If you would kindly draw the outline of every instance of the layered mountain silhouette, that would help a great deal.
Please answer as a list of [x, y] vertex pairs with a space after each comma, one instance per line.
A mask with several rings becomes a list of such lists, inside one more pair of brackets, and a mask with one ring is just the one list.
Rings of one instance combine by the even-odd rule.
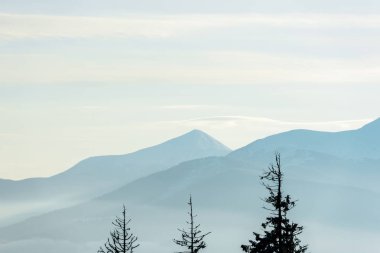
[[290, 193], [294, 198], [299, 200], [293, 218], [305, 226], [305, 236], [314, 252], [335, 253], [337, 249], [342, 249], [338, 252], [355, 253], [359, 247], [361, 253], [377, 252], [380, 248], [371, 244], [371, 240], [380, 236], [378, 211], [380, 207], [380, 187], [378, 183], [380, 176], [380, 151], [377, 144], [380, 139], [380, 119], [356, 130], [332, 133], [303, 130], [295, 130], [271, 136], [254, 142], [233, 152], [217, 157], [203, 157], [179, 163], [165, 170], [159, 170], [141, 177], [90, 201], [68, 208], [47, 213], [0, 229], [0, 237], [3, 241], [0, 250], [12, 253], [27, 249], [30, 253], [39, 252], [41, 248], [54, 244], [54, 252], [94, 252], [106, 237], [113, 217], [117, 215], [124, 202], [127, 206], [133, 219], [133, 227], [141, 237], [141, 252], [155, 251], [160, 252], [176, 251], [170, 241], [175, 235], [176, 229], [186, 215], [185, 202], [191, 192], [203, 226], [213, 232], [209, 245], [209, 251], [239, 251], [239, 245], [247, 240], [253, 231], [260, 227], [260, 223], [265, 215], [261, 199], [266, 194], [259, 180], [259, 176], [272, 160], [275, 152], [281, 152], [285, 177], [285, 191]]
[[231, 150], [227, 147], [207, 134], [199, 130], [194, 130], [183, 135], [165, 142], [161, 144], [140, 150], [136, 152], [124, 155], [97, 156], [86, 159], [64, 172], [48, 178], [33, 178], [19, 181], [5, 180], [0, 180], [0, 201], [3, 207], [0, 213], [4, 220], [11, 221], [9, 215], [11, 214], [14, 220], [21, 219], [26, 216], [43, 212], [49, 210], [67, 206], [84, 201], [108, 192], [136, 179], [171, 167], [185, 161], [204, 157], [215, 156], [222, 156], [228, 154]]
[[305, 150], [314, 152], [323, 153], [341, 158], [356, 159], [380, 159], [380, 148], [378, 144], [380, 133], [380, 118], [359, 129], [339, 132], [322, 132], [307, 130], [295, 130], [271, 136], [254, 142], [232, 153], [231, 156], [238, 157], [245, 159], [248, 157], [252, 158], [252, 155], [257, 155], [268, 152], [273, 153], [273, 150], [276, 150], [286, 152], [298, 150]]

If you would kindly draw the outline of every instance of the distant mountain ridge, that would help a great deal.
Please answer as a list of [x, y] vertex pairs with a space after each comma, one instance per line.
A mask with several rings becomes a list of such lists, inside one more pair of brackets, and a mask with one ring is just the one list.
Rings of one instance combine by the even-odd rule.
[[255, 141], [241, 148], [230, 153], [229, 156], [237, 158], [245, 159], [250, 156], [268, 152], [272, 153], [276, 151], [282, 152], [287, 152], [297, 150], [305, 150], [327, 154], [342, 158], [353, 159], [380, 159], [380, 147], [378, 144], [380, 140], [380, 118], [358, 129], [339, 132], [325, 132], [299, 129], [277, 134]]
[[[58, 208], [77, 203], [108, 192], [136, 179], [168, 168], [185, 161], [210, 156], [222, 156], [228, 154], [231, 150], [227, 147], [207, 134], [199, 130], [194, 130], [185, 134], [157, 145], [124, 155], [101, 156], [88, 158], [80, 162], [68, 170], [54, 176], [47, 178], [34, 178], [17, 181], [7, 180], [0, 180], [0, 200], [4, 208], [0, 212], [0, 216], [6, 216], [5, 209], [14, 210], [13, 206], [24, 206], [24, 208], [19, 208], [16, 212], [25, 208], [29, 213], [34, 214], [49, 210]], [[34, 206], [29, 204], [34, 202]], [[12, 215], [12, 210], [8, 212]]]
[[[26, 247], [30, 253], [38, 253], [41, 248], [54, 242], [56, 253], [69, 252], [93, 253], [103, 241], [109, 230], [109, 223], [118, 212], [122, 204], [126, 203], [133, 216], [134, 224], [142, 236], [141, 251], [145, 253], [154, 249], [157, 253], [171, 252], [171, 234], [177, 227], [178, 217], [182, 218], [184, 203], [190, 193], [194, 196], [197, 208], [204, 218], [210, 231], [215, 231], [210, 247], [211, 251], [222, 251], [227, 247], [234, 245], [231, 250], [238, 250], [243, 238], [248, 238], [254, 228], [258, 229], [263, 217], [262, 203], [260, 199], [264, 196], [265, 190], [258, 180], [263, 171], [273, 160], [274, 152], [280, 151], [285, 175], [285, 191], [299, 201], [292, 218], [306, 227], [305, 236], [312, 241], [311, 246], [319, 252], [333, 253], [340, 246], [339, 242], [331, 241], [327, 245], [316, 243], [325, 240], [326, 231], [351, 242], [358, 240], [368, 242], [367, 236], [356, 231], [367, 231], [375, 235], [380, 235], [380, 231], [377, 225], [380, 221], [377, 211], [380, 207], [380, 187], [378, 183], [380, 176], [380, 152], [375, 143], [380, 139], [380, 121], [377, 120], [359, 129], [333, 133], [304, 130], [294, 130], [264, 138], [223, 156], [199, 158], [180, 163], [170, 168], [141, 177], [113, 191], [82, 204], [52, 212], [0, 229], [0, 236], [4, 243], [0, 245], [0, 251], [19, 252]], [[226, 239], [221, 231], [228, 233], [228, 242], [225, 246]], [[34, 238], [40, 238], [38, 245], [34, 244]], [[56, 247], [56, 239], [61, 245]], [[344, 251], [348, 253], [357, 253], [354, 251]], [[257, 224], [255, 227], [246, 224]]]
[[[345, 186], [349, 185], [370, 190], [377, 189], [380, 195], [380, 188], [375, 175], [380, 175], [380, 151], [379, 147], [380, 135], [380, 118], [356, 130], [337, 132], [322, 132], [307, 130], [294, 130], [274, 135], [253, 142], [222, 157], [206, 158], [188, 161], [161, 172], [137, 180], [101, 197], [103, 200], [116, 200], [120, 201], [124, 198], [142, 203], [145, 201], [158, 203], [164, 199], [160, 194], [170, 188], [179, 190], [190, 189], [192, 184], [199, 186], [199, 182], [204, 177], [216, 177], [224, 173], [238, 173], [258, 175], [271, 163], [275, 152], [280, 152], [283, 159], [283, 163], [286, 168], [287, 177], [297, 180], [314, 181], [320, 183], [335, 183]], [[164, 193], [165, 198], [176, 199], [168, 193]], [[150, 185], [154, 190], [144, 187], [144, 185]], [[341, 176], [346, 174], [351, 176], [347, 178]], [[364, 180], [368, 175], [373, 175], [368, 179]], [[240, 178], [242, 183], [246, 179]], [[196, 180], [190, 181], [193, 176]], [[367, 173], [362, 173], [364, 168]], [[230, 175], [231, 180], [235, 177]], [[194, 189], [189, 191], [199, 191]], [[172, 192], [175, 196], [177, 193]], [[232, 186], [226, 188], [231, 189]]]
[[[158, 171], [157, 166], [167, 168], [185, 161], [210, 156], [223, 156], [231, 152], [231, 149], [207, 134], [199, 130], [193, 130], [185, 134], [154, 146], [142, 149], [138, 151], [124, 155], [115, 155], [91, 157], [80, 162], [70, 169], [53, 177], [78, 176], [85, 173], [88, 177], [90, 172], [96, 176], [101, 175], [112, 180], [119, 180], [123, 173], [127, 172], [128, 174], [132, 172], [139, 174], [136, 178], [145, 175]], [[135, 164], [139, 167], [136, 169], [132, 168]]]

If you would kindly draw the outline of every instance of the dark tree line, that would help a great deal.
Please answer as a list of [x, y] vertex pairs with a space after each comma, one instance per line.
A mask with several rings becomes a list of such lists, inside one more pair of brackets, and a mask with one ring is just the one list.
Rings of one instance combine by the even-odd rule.
[[[263, 201], [267, 204], [264, 208], [271, 213], [261, 225], [263, 233], [253, 232], [254, 238], [249, 240], [249, 244], [241, 245], [242, 250], [247, 253], [305, 253], [307, 249], [307, 245], [301, 245], [301, 240], [297, 237], [303, 232], [303, 227], [289, 220], [288, 216], [288, 212], [295, 207], [295, 203], [289, 195], [285, 194], [283, 190], [284, 176], [281, 166], [281, 159], [280, 154], [276, 153], [275, 158], [275, 164], [271, 164], [260, 178], [264, 187], [268, 190], [268, 195]], [[110, 232], [110, 236], [104, 246], [99, 248], [98, 253], [132, 253], [140, 245], [136, 243], [138, 239], [130, 230], [129, 224], [131, 220], [127, 218], [125, 205], [123, 205], [122, 216], [117, 218], [112, 222], [114, 229]], [[191, 195], [187, 204], [189, 205], [189, 220], [187, 221], [188, 229], [178, 229], [181, 233], [181, 239], [173, 239], [174, 243], [186, 249], [177, 253], [197, 253], [201, 250], [206, 248], [205, 237], [211, 233], [203, 233], [200, 229], [200, 225], [195, 222], [196, 215], [193, 212], [193, 205]]]

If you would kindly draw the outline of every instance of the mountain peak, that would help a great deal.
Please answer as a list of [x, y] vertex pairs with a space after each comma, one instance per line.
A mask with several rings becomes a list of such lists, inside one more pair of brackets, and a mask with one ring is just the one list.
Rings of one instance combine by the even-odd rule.
[[173, 145], [179, 148], [183, 148], [184, 146], [195, 147], [202, 150], [212, 150], [216, 151], [215, 155], [223, 155], [228, 153], [232, 150], [202, 130], [196, 129], [191, 130], [191, 131], [177, 137], [169, 140], [159, 145], [168, 145], [172, 146]]
[[206, 135], [208, 134], [203, 131], [198, 129], [194, 129], [190, 131], [186, 134], [206, 134]]
[[191, 131], [184, 134], [181, 136], [188, 135], [192, 135], [194, 136], [199, 135], [209, 135], [201, 130], [198, 129], [194, 129], [192, 130]]
[[214, 138], [209, 135], [205, 132], [201, 130], [197, 129], [194, 129], [176, 138], [186, 137], [187, 135], [187, 137], [196, 138], [210, 138], [215, 140]]

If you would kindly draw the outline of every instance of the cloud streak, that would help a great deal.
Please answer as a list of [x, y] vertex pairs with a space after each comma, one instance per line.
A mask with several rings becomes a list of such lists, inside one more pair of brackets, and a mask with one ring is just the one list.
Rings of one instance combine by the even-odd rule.
[[193, 14], [173, 15], [150, 15], [142, 16], [132, 15], [121, 17], [70, 16], [29, 15], [0, 13], [0, 39], [14, 40], [19, 39], [56, 38], [90, 38], [95, 37], [118, 38], [136, 37], [157, 38], [163, 38], [182, 35], [217, 28], [226, 28], [256, 26], [267, 27], [290, 28], [326, 29], [343, 28], [380, 29], [380, 15], [358, 15], [326, 14], [285, 14], [279, 15], [254, 13], [238, 14], [201, 14], [197, 15]]
[[208, 109], [212, 109], [219, 108], [219, 106], [213, 105], [206, 105], [190, 104], [182, 105], [178, 104], [180, 105], [168, 105], [160, 106], [161, 109], [170, 110], [191, 110]]
[[240, 132], [245, 130], [254, 131], [258, 134], [259, 132], [263, 136], [294, 129], [307, 129], [321, 131], [329, 131], [333, 132], [351, 130], [359, 128], [375, 119], [344, 120], [338, 121], [318, 121], [314, 122], [310, 121], [288, 121], [278, 120], [262, 117], [254, 117], [238, 115], [233, 115], [231, 116], [217, 116], [201, 118], [189, 119], [190, 120], [175, 121], [169, 122], [172, 124], [182, 126], [186, 126], [190, 128], [212, 129], [225, 130], [234, 130]]
[[119, 60], [106, 60], [96, 59], [92, 61], [83, 59], [75, 59], [61, 55], [50, 55], [46, 54], [36, 55], [20, 54], [14, 55], [0, 54], [0, 74], [2, 83], [25, 83], [56, 84], [68, 82], [122, 82], [126, 84], [149, 84], [156, 83], [201, 85], [202, 84], [230, 85], [237, 84], [245, 84], [249, 85], [279, 83], [327, 84], [336, 83], [344, 84], [351, 83], [375, 83], [380, 80], [379, 61], [371, 58], [350, 60], [310, 58], [304, 57], [296, 57], [288, 55], [279, 55], [251, 52], [235, 52], [216, 51], [212, 52], [189, 52], [181, 54], [181, 59], [174, 53], [167, 53], [161, 57], [159, 62], [144, 60], [149, 57], [148, 53], [142, 53], [138, 56], [126, 58]]

